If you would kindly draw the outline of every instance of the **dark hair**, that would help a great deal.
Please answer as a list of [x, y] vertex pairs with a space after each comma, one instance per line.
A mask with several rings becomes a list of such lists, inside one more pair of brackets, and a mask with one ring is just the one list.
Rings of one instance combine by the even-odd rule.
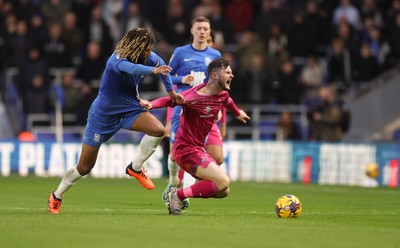
[[225, 69], [230, 65], [229, 61], [223, 58], [219, 58], [214, 60], [208, 65], [208, 75], [212, 74], [211, 73], [220, 69]]
[[122, 58], [125, 58], [135, 63], [137, 63], [141, 53], [148, 46], [154, 44], [155, 40], [151, 32], [148, 28], [135, 28], [124, 35], [121, 39], [116, 46], [115, 53]]
[[210, 23], [210, 21], [207, 17], [203, 16], [199, 16], [195, 18], [192, 20], [192, 27], [195, 23], [200, 22], [205, 22]]

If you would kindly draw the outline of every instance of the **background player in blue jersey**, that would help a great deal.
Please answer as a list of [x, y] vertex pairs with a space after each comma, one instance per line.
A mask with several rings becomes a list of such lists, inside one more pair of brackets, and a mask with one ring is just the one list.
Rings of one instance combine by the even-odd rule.
[[[208, 81], [208, 74], [207, 70], [208, 66], [214, 59], [223, 57], [220, 52], [208, 46], [207, 39], [209, 39], [211, 30], [210, 26], [210, 22], [207, 17], [199, 16], [192, 21], [191, 33], [194, 41], [190, 44], [176, 48], [170, 60], [169, 65], [172, 69], [171, 73], [171, 77], [174, 84], [177, 85], [177, 92], [182, 92]], [[179, 168], [174, 159], [172, 152], [176, 134], [179, 126], [179, 121], [182, 108], [181, 106], [176, 106], [173, 111], [171, 122], [170, 147], [170, 153], [168, 159], [169, 181], [168, 185], [163, 193], [162, 198], [164, 204], [168, 205], [168, 193], [172, 187], [176, 187], [179, 183], [178, 172]], [[223, 161], [222, 150], [222, 146], [217, 146], [213, 145], [209, 147], [209, 154], [214, 154], [214, 158], [220, 165]], [[217, 124], [211, 132], [218, 132], [219, 137], [220, 136]], [[188, 207], [188, 201], [184, 201], [183, 208]], [[218, 151], [214, 151], [213, 148], [218, 149]]]
[[50, 194], [48, 201], [48, 213], [59, 214], [61, 205], [61, 200], [65, 192], [74, 185], [77, 180], [91, 171], [95, 164], [101, 144], [109, 139], [121, 128], [146, 133], [141, 141], [138, 154], [126, 169], [126, 173], [138, 180], [144, 188], [153, 189], [155, 184], [146, 176], [142, 165], [154, 152], [164, 136], [164, 127], [158, 119], [141, 107], [139, 89], [145, 75], [159, 74], [171, 99], [177, 102], [183, 102], [183, 97], [175, 92], [169, 75], [171, 68], [157, 55], [151, 51], [154, 39], [149, 29], [138, 28], [130, 31], [119, 41], [114, 52], [108, 60], [102, 77], [101, 84], [97, 98], [93, 102], [89, 112], [83, 140], [82, 149], [78, 164], [67, 171], [57, 189]]

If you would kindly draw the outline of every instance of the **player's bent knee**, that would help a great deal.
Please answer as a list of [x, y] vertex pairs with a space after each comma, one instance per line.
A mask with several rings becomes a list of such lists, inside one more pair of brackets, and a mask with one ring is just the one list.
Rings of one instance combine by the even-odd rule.
[[219, 192], [219, 194], [220, 198], [224, 198], [228, 196], [230, 191], [230, 188], [229, 187], [223, 191]]
[[228, 196], [230, 191], [230, 190], [229, 186], [227, 189], [219, 193], [221, 193], [221, 198], [224, 198]]
[[78, 164], [77, 169], [80, 175], [84, 176], [85, 175], [89, 174], [94, 166], [87, 165], [83, 165], [83, 166]]
[[228, 196], [229, 194], [229, 188], [228, 188], [224, 190], [216, 193], [214, 193], [213, 198], [224, 198]]
[[154, 135], [152, 136], [159, 137], [164, 137], [165, 135], [165, 128], [161, 125], [162, 126], [158, 126], [154, 131]]
[[220, 191], [223, 191], [229, 188], [230, 184], [230, 180], [229, 177], [225, 176], [219, 180], [218, 181], [217, 183], [216, 181], [217, 186]]
[[146, 133], [147, 134], [154, 137], [164, 137], [165, 134], [164, 129], [163, 127], [155, 127], [153, 128]]
[[164, 132], [158, 132], [156, 136], [155, 134], [155, 137], [161, 137], [159, 138], [163, 137], [162, 138], [165, 136]]

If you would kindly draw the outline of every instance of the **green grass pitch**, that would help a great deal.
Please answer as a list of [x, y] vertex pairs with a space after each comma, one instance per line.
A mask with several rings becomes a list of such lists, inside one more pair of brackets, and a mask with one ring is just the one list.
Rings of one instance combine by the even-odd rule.
[[[161, 201], [161, 194], [167, 183], [167, 179], [154, 180], [157, 189], [150, 191], [141, 188], [137, 181], [130, 179], [102, 179], [86, 178], [80, 181], [65, 195], [60, 215], [47, 215], [47, 196], [58, 184], [61, 178], [13, 177], [0, 177], [0, 247], [108, 247], [153, 247], [157, 248], [180, 247], [190, 248], [199, 247], [281, 247], [285, 248], [294, 247], [317, 248], [336, 247], [377, 247], [394, 248], [400, 247], [400, 190], [384, 188], [360, 188], [356, 187], [240, 182], [231, 183], [231, 195], [224, 199], [191, 199], [191, 207], [180, 216], [170, 216]], [[298, 219], [279, 219], [274, 211], [274, 203], [279, 196], [286, 193], [295, 194], [303, 203], [303, 212]]]

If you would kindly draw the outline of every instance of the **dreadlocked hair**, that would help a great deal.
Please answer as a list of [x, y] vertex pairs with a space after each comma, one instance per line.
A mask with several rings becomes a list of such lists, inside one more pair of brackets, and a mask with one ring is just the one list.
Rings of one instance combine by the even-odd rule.
[[116, 46], [115, 53], [117, 55], [121, 58], [125, 58], [135, 63], [137, 63], [141, 53], [147, 47], [153, 44], [155, 40], [149, 28], [136, 28], [131, 30], [123, 36]]

